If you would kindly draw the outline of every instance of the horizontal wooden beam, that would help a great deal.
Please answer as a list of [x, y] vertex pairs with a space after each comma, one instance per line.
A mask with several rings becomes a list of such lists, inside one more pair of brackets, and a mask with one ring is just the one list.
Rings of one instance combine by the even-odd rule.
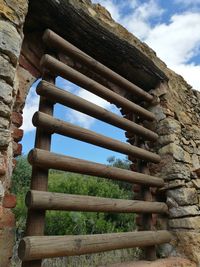
[[65, 53], [72, 58], [77, 60], [89, 68], [93, 71], [107, 78], [107, 79], [125, 89], [133, 94], [138, 96], [147, 101], [151, 101], [154, 97], [142, 89], [118, 74], [99, 62], [82, 51], [61, 37], [54, 32], [48, 29], [47, 29], [44, 34], [43, 36], [43, 40], [47, 46], [48, 46], [55, 49], [59, 52], [61, 52]]
[[56, 75], [64, 78], [81, 87], [102, 98], [113, 104], [139, 115], [147, 119], [151, 120], [155, 119], [155, 115], [147, 110], [143, 108], [129, 100], [112, 91], [108, 88], [97, 82], [88, 77], [74, 69], [63, 63], [49, 55], [48, 56], [47, 54], [42, 57], [41, 62], [41, 67], [47, 69]]
[[54, 133], [60, 134], [66, 136], [82, 141], [101, 147], [115, 151], [126, 155], [130, 155], [136, 158], [140, 158], [148, 160], [151, 160], [152, 156], [154, 161], [158, 158], [156, 154], [149, 154], [149, 152], [127, 143], [124, 143], [112, 138], [96, 133], [92, 131], [72, 124], [58, 119], [53, 118], [53, 117], [41, 112], [36, 112], [33, 117], [33, 125], [42, 129], [44, 129], [49, 132]]
[[28, 158], [29, 161], [32, 165], [41, 166], [44, 168], [51, 169], [49, 168], [55, 169], [72, 172], [95, 176], [116, 180], [132, 183], [149, 185], [153, 187], [160, 187], [164, 186], [164, 180], [160, 178], [127, 170], [109, 166], [102, 164], [97, 163], [76, 158], [66, 156], [53, 153], [38, 149], [34, 149], [30, 151]]
[[20, 243], [18, 251], [19, 256], [21, 260], [26, 261], [46, 258], [59, 257], [78, 255], [101, 252], [106, 251], [118, 249], [138, 247], [144, 247], [166, 243], [170, 242], [172, 238], [171, 234], [167, 231], [149, 231], [131, 232], [123, 233], [101, 234], [90, 235], [66, 236], [39, 236], [25, 237]]
[[134, 212], [139, 213], [168, 213], [168, 208], [166, 204], [161, 202], [153, 202], [130, 200], [105, 198], [99, 197], [80, 195], [67, 194], [50, 192], [32, 190], [27, 193], [26, 199], [26, 203], [27, 207], [31, 209], [48, 210], [54, 210], [77, 211], [100, 212], [109, 212], [130, 213]]
[[51, 84], [45, 81], [41, 81], [38, 85], [36, 90], [39, 95], [46, 97], [53, 100], [55, 102], [74, 109], [105, 122], [127, 131], [130, 131], [141, 136], [143, 136], [148, 140], [156, 141], [158, 139], [158, 135], [154, 132], [146, 128], [120, 116], [113, 113], [103, 108], [84, 99], [78, 96], [74, 95]]

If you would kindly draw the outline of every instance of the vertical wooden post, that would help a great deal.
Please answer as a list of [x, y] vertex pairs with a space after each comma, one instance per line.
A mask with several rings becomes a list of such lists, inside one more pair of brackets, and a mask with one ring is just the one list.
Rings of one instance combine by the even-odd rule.
[[[142, 217], [142, 230], [152, 230], [152, 214], [143, 214]], [[156, 259], [156, 250], [155, 246], [149, 246], [144, 249], [145, 257], [146, 260], [150, 260], [152, 261]], [[141, 194], [144, 201], [152, 201], [152, 195], [148, 186], [141, 186]], [[149, 174], [149, 172], [148, 163], [144, 161], [140, 160], [139, 165], [139, 170], [140, 172], [145, 174]]]
[[[149, 214], [140, 214], [141, 221], [139, 220], [140, 225], [139, 230], [152, 230], [152, 214], [147, 213]], [[152, 201], [152, 194], [151, 194], [149, 186], [143, 186], [139, 186], [140, 193], [139, 193], [141, 200], [148, 201]], [[149, 246], [144, 248], [145, 259], [147, 260], [151, 260], [152, 261], [156, 259], [156, 250], [155, 246]], [[138, 171], [145, 174], [149, 174], [149, 170], [147, 161], [137, 159], [139, 160], [136, 160], [136, 165], [137, 171]], [[145, 148], [145, 141], [142, 139], [137, 135], [135, 135], [135, 136], [128, 139], [128, 142], [133, 145], [143, 148]], [[131, 113], [125, 115], [126, 118], [130, 120], [139, 124], [139, 122], [136, 115]], [[133, 161], [133, 159], [132, 155], [131, 158], [129, 155], [129, 160]], [[126, 134], [132, 136], [131, 132]], [[126, 113], [122, 111], [122, 115]], [[138, 188], [138, 185], [135, 186]]]
[[[27, 220], [26, 227], [26, 236], [40, 236], [44, 234], [45, 218], [45, 211], [41, 210], [28, 210]], [[33, 166], [32, 168], [31, 185], [31, 189], [34, 190], [47, 191], [48, 187], [48, 169], [38, 168], [40, 167]], [[38, 148], [50, 151], [51, 141], [51, 133], [46, 133], [42, 128], [37, 128], [36, 131], [35, 144], [35, 148]], [[44, 97], [40, 97], [39, 110], [40, 111], [49, 115], [53, 115], [54, 103], [50, 101]], [[43, 260], [35, 260], [33, 261], [23, 262], [21, 267], [40, 267]], [[55, 78], [48, 73], [44, 73], [42, 79], [55, 84]]]

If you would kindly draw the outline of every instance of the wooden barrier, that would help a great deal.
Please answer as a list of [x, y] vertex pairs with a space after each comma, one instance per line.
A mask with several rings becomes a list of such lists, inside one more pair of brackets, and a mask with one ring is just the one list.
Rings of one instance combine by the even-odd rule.
[[133, 183], [144, 184], [161, 187], [164, 185], [163, 179], [131, 171], [114, 167], [106, 166], [106, 165], [80, 159], [62, 155], [46, 151], [39, 149], [34, 149], [30, 151], [28, 158], [29, 162], [33, 165], [42, 166], [47, 169], [51, 169], [49, 168], [60, 170], [79, 173], [84, 174], [117, 180]]
[[33, 125], [40, 128], [44, 129], [52, 133], [55, 133], [70, 137], [82, 141], [101, 147], [105, 148], [121, 153], [128, 155], [132, 155], [132, 156], [150, 160], [150, 156], [154, 162], [158, 158], [156, 154], [151, 153], [144, 150], [143, 151], [139, 148], [126, 143], [121, 142], [115, 139], [104, 136], [105, 135], [98, 134], [90, 130], [82, 128], [83, 127], [76, 126], [70, 123], [62, 121], [58, 119], [53, 118], [53, 117], [40, 112], [36, 112], [33, 117]]
[[141, 247], [145, 247], [165, 243], [170, 241], [172, 237], [168, 231], [146, 231], [142, 232], [115, 233], [109, 234], [87, 235], [69, 236], [58, 236], [26, 237], [20, 242], [19, 249], [19, 256], [21, 260], [29, 261], [30, 260], [46, 258], [55, 257], [60, 257], [93, 253], [125, 248]]
[[158, 135], [155, 132], [151, 131], [144, 127], [128, 120], [102, 108], [86, 100], [72, 94], [53, 85], [45, 81], [41, 81], [38, 85], [36, 90], [38, 94], [42, 96], [47, 97], [53, 101], [69, 107], [81, 112], [98, 119], [122, 129], [133, 132], [133, 133], [138, 134], [142, 137], [147, 138], [145, 139], [155, 141], [158, 139]]
[[152, 202], [131, 200], [117, 199], [112, 199], [99, 197], [79, 195], [68, 194], [49, 192], [32, 190], [27, 193], [26, 199], [26, 203], [27, 207], [32, 209], [47, 210], [57, 210], [74, 211], [107, 212], [111, 212], [130, 213], [134, 212], [139, 213], [139, 212], [144, 213], [168, 213], [168, 208], [166, 204], [161, 202]]
[[153, 96], [139, 87], [129, 81], [115, 72], [110, 69], [82, 51], [52, 31], [48, 29], [47, 29], [44, 34], [43, 36], [43, 40], [47, 46], [57, 50], [57, 52], [63, 51], [62, 52], [79, 61], [84, 65], [88, 67], [92, 70], [101, 75], [105, 77], [109, 80], [130, 92], [137, 95], [138, 96], [147, 101], [152, 101], [153, 97]]
[[148, 111], [125, 98], [114, 92], [97, 82], [93, 80], [65, 64], [46, 54], [42, 58], [41, 62], [41, 66], [48, 69], [56, 75], [62, 77], [83, 88], [103, 98], [111, 103], [133, 112], [141, 116], [151, 120], [155, 119], [155, 118], [154, 114]]

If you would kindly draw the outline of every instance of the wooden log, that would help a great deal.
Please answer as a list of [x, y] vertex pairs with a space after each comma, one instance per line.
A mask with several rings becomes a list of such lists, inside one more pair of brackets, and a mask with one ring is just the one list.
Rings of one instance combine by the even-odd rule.
[[32, 190], [27, 193], [26, 199], [26, 203], [27, 207], [32, 209], [49, 210], [54, 210], [77, 211], [100, 212], [111, 212], [130, 213], [134, 212], [141, 213], [168, 213], [168, 208], [166, 204], [161, 202], [152, 202], [131, 200], [117, 199], [112, 199], [99, 197], [80, 195], [67, 194], [41, 191]]
[[88, 77], [74, 69], [52, 57], [52, 56], [46, 54], [42, 57], [41, 62], [41, 67], [46, 68], [53, 73], [58, 76], [60, 76], [85, 89], [98, 96], [120, 107], [133, 112], [146, 118], [151, 120], [155, 119], [155, 115], [147, 110], [141, 107], [127, 99], [114, 92], [97, 82]]
[[[109, 149], [127, 155], [132, 155], [132, 156], [137, 158], [137, 157], [150, 160], [149, 156], [147, 159], [146, 155], [145, 150], [138, 149], [138, 148], [132, 145], [118, 141], [118, 140], [96, 133], [90, 130], [86, 129], [83, 128], [61, 120], [53, 118], [53, 117], [40, 112], [36, 112], [33, 117], [33, 125], [40, 128], [50, 132], [60, 134], [66, 136], [95, 145], [101, 147]], [[142, 156], [141, 152], [143, 152]], [[150, 156], [150, 154], [147, 155]]]
[[99, 62], [82, 51], [61, 37], [54, 32], [48, 29], [47, 29], [44, 34], [43, 36], [43, 40], [47, 46], [51, 47], [52, 48], [57, 50], [55, 51], [66, 53], [67, 55], [72, 57], [72, 58], [77, 60], [92, 70], [101, 75], [107, 78], [107, 79], [125, 89], [135, 95], [135, 94], [143, 99], [147, 101], [151, 101], [154, 97], [142, 89], [118, 74]]
[[106, 165], [80, 159], [66, 156], [57, 154], [39, 149], [35, 149], [30, 151], [28, 158], [29, 161], [32, 165], [41, 166], [48, 169], [50, 168], [55, 169], [72, 172], [75, 172], [88, 175], [101, 177], [115, 180], [119, 180], [127, 182], [141, 184], [145, 184], [157, 187], [162, 187], [164, 184], [164, 180], [160, 178], [131, 171], [114, 167], [106, 166]]
[[145, 137], [148, 140], [154, 141], [158, 139], [158, 135], [154, 132], [151, 131], [146, 128], [128, 120], [117, 115], [82, 98], [74, 95], [51, 84], [44, 81], [41, 81], [38, 85], [36, 90], [38, 94], [52, 99], [56, 102], [69, 107], [93, 117], [110, 124], [125, 130], [130, 131]]
[[19, 256], [21, 260], [28, 260], [67, 256], [87, 254], [125, 248], [142, 247], [161, 244], [170, 242], [172, 238], [171, 234], [167, 231], [146, 231], [142, 232], [115, 233], [107, 234], [83, 235], [73, 236], [56, 236], [26, 237], [20, 242], [19, 249]]

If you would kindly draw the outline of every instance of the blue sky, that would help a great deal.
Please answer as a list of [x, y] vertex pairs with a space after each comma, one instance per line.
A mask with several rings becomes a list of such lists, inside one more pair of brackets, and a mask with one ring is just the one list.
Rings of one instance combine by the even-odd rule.
[[[200, 83], [199, 79], [200, 75], [200, 0], [169, 0], [167, 1], [159, 0], [94, 0], [93, 3], [100, 3], [108, 9], [114, 19], [147, 44], [156, 51], [157, 55], [172, 69], [183, 76], [195, 89], [200, 90]], [[119, 158], [124, 158], [124, 155], [100, 148], [78, 141], [68, 138], [55, 135], [52, 140], [52, 151], [89, 160], [105, 163], [107, 158], [113, 155]], [[59, 118], [114, 138], [125, 142], [124, 131], [79, 113], [67, 108], [64, 108], [60, 105], [55, 105], [55, 117]], [[35, 130], [31, 123], [31, 117], [38, 108], [38, 98], [35, 92], [36, 83], [31, 87], [24, 110], [24, 123], [22, 127], [25, 133], [22, 141], [23, 147], [23, 153], [27, 154], [30, 149], [34, 147], [34, 140]], [[74, 85], [58, 77], [56, 84], [60, 87], [82, 97], [111, 111], [119, 114], [117, 108], [102, 99], [95, 96], [85, 90]]]

